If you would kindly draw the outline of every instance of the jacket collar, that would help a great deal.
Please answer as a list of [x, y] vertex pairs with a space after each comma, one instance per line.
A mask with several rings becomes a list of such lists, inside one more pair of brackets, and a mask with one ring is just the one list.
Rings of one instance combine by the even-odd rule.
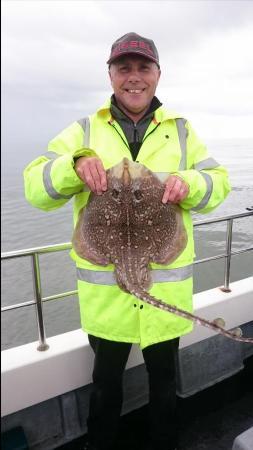
[[[154, 112], [154, 120], [157, 122], [162, 122], [168, 120], [179, 118], [182, 118], [183, 116], [173, 111], [163, 107], [164, 106], [159, 106]], [[97, 114], [104, 118], [104, 120], [108, 121], [113, 118], [112, 117], [111, 110], [110, 112], [111, 106], [111, 98], [110, 98], [97, 110]]]
[[[113, 118], [121, 120], [126, 120], [132, 122], [133, 122], [131, 118], [130, 118], [120, 109], [118, 105], [114, 93], [111, 98], [111, 103], [110, 110], [113, 117]], [[150, 118], [154, 116], [154, 112], [163, 104], [158, 100], [158, 98], [154, 96], [148, 109], [144, 115], [138, 122], [140, 122], [145, 119], [149, 117]]]

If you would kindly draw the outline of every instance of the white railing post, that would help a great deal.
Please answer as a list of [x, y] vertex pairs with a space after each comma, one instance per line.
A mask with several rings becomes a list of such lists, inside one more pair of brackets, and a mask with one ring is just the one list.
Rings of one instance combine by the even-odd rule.
[[37, 320], [38, 331], [39, 339], [39, 345], [36, 350], [43, 351], [48, 350], [49, 346], [46, 342], [43, 314], [42, 307], [42, 301], [41, 282], [40, 278], [39, 257], [35, 252], [32, 256], [32, 264], [33, 282], [35, 299], [36, 303], [35, 304]]
[[225, 267], [224, 272], [224, 285], [222, 289], [223, 292], [231, 292], [231, 289], [229, 288], [230, 280], [230, 275], [231, 257], [232, 241], [233, 223], [233, 219], [229, 219], [227, 222], [226, 246], [226, 248]]

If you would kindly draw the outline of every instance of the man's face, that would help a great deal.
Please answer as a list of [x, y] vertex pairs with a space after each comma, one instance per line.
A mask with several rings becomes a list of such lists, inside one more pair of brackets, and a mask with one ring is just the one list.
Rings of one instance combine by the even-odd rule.
[[109, 71], [111, 82], [118, 105], [124, 112], [129, 113], [133, 116], [138, 116], [145, 113], [151, 102], [156, 90], [160, 76], [160, 70], [156, 64], [148, 59], [137, 55], [130, 55], [119, 58], [111, 64]]

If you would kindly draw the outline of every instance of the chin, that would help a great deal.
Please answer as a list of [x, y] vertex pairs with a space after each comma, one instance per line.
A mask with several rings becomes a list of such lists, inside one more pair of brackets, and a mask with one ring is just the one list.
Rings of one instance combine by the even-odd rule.
[[143, 105], [130, 104], [126, 106], [128, 107], [127, 108], [131, 111], [135, 113], [140, 113], [145, 110], [148, 106], [148, 105], [144, 104], [146, 105], [141, 104]]

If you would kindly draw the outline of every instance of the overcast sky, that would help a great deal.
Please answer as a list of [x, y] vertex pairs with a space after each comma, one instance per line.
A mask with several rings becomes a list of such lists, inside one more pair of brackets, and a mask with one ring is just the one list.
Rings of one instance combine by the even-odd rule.
[[4, 0], [2, 4], [2, 120], [3, 152], [13, 155], [19, 145], [29, 161], [30, 157], [44, 152], [48, 140], [73, 121], [95, 111], [111, 94], [106, 64], [112, 43], [123, 34], [132, 31], [153, 39], [159, 51], [162, 73], [157, 95], [164, 105], [188, 118], [201, 138], [253, 137], [253, 1], [247, 1], [92, 1], [48, 1]]

